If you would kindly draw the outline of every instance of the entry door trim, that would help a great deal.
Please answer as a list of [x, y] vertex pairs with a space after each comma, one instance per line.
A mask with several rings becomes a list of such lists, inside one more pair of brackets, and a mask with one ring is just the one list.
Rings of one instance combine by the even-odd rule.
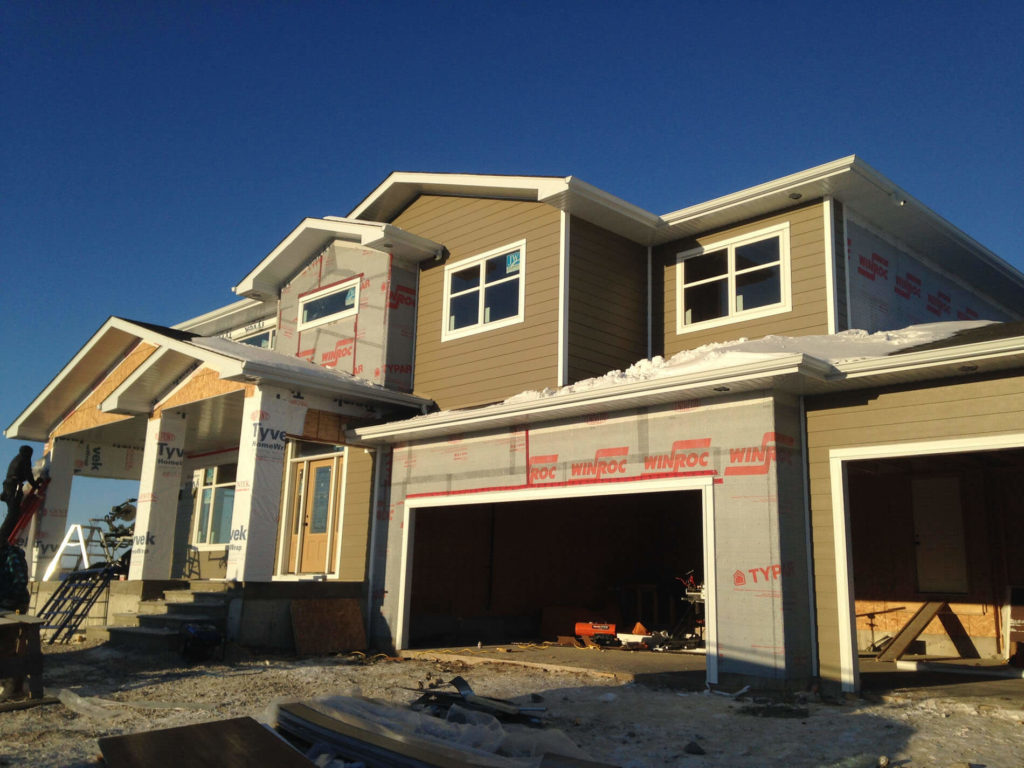
[[660, 480], [638, 483], [621, 483], [621, 489], [614, 484], [576, 485], [568, 487], [527, 489], [512, 491], [498, 491], [431, 497], [407, 497], [404, 506], [398, 610], [396, 633], [396, 649], [408, 648], [411, 605], [410, 594], [412, 574], [416, 511], [424, 508], [585, 497], [592, 496], [681, 491], [702, 491], [704, 577], [706, 595], [705, 614], [706, 675], [708, 684], [718, 684], [718, 664], [716, 576], [714, 568], [715, 534], [713, 476], [698, 477]]
[[968, 453], [1024, 447], [1024, 433], [1009, 433], [992, 436], [863, 446], [829, 450], [833, 533], [834, 537], [841, 678], [842, 690], [854, 692], [861, 687], [857, 655], [854, 590], [849, 511], [846, 504], [847, 494], [847, 463], [858, 460], [956, 453]]

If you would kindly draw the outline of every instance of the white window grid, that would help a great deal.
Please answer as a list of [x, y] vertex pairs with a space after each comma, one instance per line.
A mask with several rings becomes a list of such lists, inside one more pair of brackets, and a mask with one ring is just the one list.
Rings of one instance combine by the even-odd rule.
[[[760, 230], [709, 243], [677, 254], [676, 269], [676, 333], [681, 334], [782, 313], [791, 310], [789, 222], [784, 222]], [[727, 250], [728, 260], [727, 277], [728, 289], [727, 306], [728, 312], [723, 316], [689, 324], [685, 323], [684, 280], [684, 264], [687, 259], [718, 250]], [[749, 310], [737, 310], [736, 305], [736, 276], [764, 269], [770, 265], [762, 265], [737, 272], [735, 265], [735, 251], [737, 247], [772, 238], [779, 238], [780, 297], [778, 302]], [[716, 278], [709, 278], [708, 283]]]
[[[442, 310], [442, 341], [460, 338], [523, 322], [525, 316], [524, 312], [525, 298], [526, 240], [524, 239], [471, 257], [445, 266], [444, 273], [444, 296]], [[518, 279], [518, 311], [516, 315], [494, 321], [487, 321], [483, 316], [484, 311], [483, 292], [485, 285], [484, 281], [483, 266], [490, 258], [519, 251], [519, 266], [516, 275], [486, 285], [494, 285]], [[478, 323], [454, 330], [449, 329], [450, 303], [453, 298], [473, 291], [478, 291], [482, 294], [478, 307]], [[479, 266], [481, 272], [479, 285], [475, 288], [454, 294], [451, 293], [451, 274], [475, 265]]]

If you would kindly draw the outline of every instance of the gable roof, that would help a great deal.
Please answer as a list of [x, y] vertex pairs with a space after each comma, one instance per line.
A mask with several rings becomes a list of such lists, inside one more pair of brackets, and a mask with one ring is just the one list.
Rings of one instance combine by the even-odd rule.
[[392, 254], [401, 259], [415, 262], [438, 255], [443, 251], [442, 245], [389, 224], [338, 217], [306, 218], [290, 233], [252, 270], [232, 289], [236, 294], [250, 298], [263, 300], [276, 299], [282, 285], [332, 242], [342, 241]]
[[852, 155], [659, 216], [599, 189], [573, 176], [516, 176], [393, 172], [351, 211], [349, 218], [391, 221], [420, 195], [483, 197], [545, 203], [644, 245], [657, 245], [721, 229], [780, 212], [805, 203], [831, 196], [901, 241], [903, 246], [953, 276], [970, 276], [971, 285], [1017, 316], [1024, 291], [1024, 275], [857, 157]]
[[144, 414], [150, 411], [152, 403], [201, 365], [213, 368], [222, 380], [258, 383], [318, 393], [366, 404], [382, 404], [420, 410], [434, 405], [429, 400], [385, 388], [341, 371], [327, 369], [294, 357], [216, 337], [204, 337], [185, 331], [111, 316], [82, 348], [5, 431], [7, 438], [46, 442], [51, 431], [141, 342], [158, 348], [105, 398], [100, 407], [105, 413]]

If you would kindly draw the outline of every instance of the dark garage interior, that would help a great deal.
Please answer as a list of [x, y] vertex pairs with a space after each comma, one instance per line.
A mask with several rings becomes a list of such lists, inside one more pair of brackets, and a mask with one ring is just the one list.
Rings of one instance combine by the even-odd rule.
[[692, 570], [697, 584], [703, 582], [702, 500], [700, 491], [638, 493], [417, 509], [414, 532], [410, 635], [411, 647], [489, 644], [522, 641], [554, 641], [558, 635], [573, 635], [576, 621], [615, 623], [619, 632], [631, 632], [636, 622], [642, 622], [648, 630], [671, 630], [678, 618], [684, 589], [678, 578]]

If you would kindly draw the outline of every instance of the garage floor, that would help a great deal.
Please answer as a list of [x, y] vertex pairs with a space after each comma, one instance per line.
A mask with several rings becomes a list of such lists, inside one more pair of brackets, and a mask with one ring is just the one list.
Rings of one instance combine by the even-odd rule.
[[[705, 689], [705, 656], [701, 653], [667, 653], [639, 651], [579, 649], [554, 645], [512, 645], [424, 649], [402, 651], [403, 657], [458, 661], [466, 664], [503, 663], [563, 670], [582, 670], [591, 674], [606, 675], [626, 683], [695, 691]], [[906, 671], [898, 669], [896, 664], [863, 659], [860, 666], [863, 695], [870, 698], [956, 698], [981, 706], [1022, 706], [1024, 702], [1024, 679], [1003, 677], [1008, 673], [1005, 664], [985, 665], [977, 662], [972, 670], [954, 660], [947, 662], [950, 671]]]

